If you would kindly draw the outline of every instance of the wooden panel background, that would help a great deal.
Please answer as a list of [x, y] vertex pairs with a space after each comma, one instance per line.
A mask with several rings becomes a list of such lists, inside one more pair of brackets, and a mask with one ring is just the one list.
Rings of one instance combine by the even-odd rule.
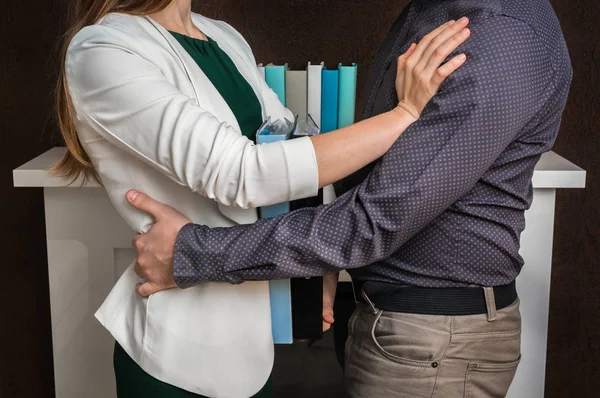
[[[0, 398], [53, 397], [52, 363], [42, 191], [37, 189], [13, 189], [11, 170], [56, 144], [56, 125], [52, 117], [52, 92], [56, 68], [53, 59], [59, 34], [63, 31], [68, 1], [4, 0], [0, 20], [0, 205], [3, 217], [0, 232], [0, 257], [3, 261], [0, 294]], [[597, 133], [600, 122], [600, 24], [600, 7], [595, 0], [553, 0], [554, 5], [564, 30], [572, 58], [575, 75], [561, 133], [555, 147], [556, 151], [588, 170], [588, 189], [559, 192], [558, 196], [547, 372], [547, 397], [595, 397], [600, 389], [600, 371], [597, 363], [600, 357], [600, 299], [597, 293], [600, 282], [600, 160], [600, 140]], [[292, 68], [302, 67], [306, 61], [324, 61], [333, 68], [337, 62], [359, 62], [358, 115], [362, 106], [364, 80], [379, 45], [393, 21], [407, 1], [379, 0], [199, 0], [193, 2], [195, 11], [229, 22], [244, 34], [260, 62], [289, 62]], [[279, 350], [275, 384], [277, 397], [332, 397], [339, 393], [339, 374], [330, 345], [326, 342], [312, 349], [296, 346]]]

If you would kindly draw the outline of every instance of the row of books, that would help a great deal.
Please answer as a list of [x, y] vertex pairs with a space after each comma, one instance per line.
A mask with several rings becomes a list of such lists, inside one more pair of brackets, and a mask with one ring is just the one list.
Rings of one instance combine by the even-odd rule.
[[309, 114], [324, 133], [348, 126], [354, 123], [356, 94], [357, 67], [355, 63], [348, 66], [340, 64], [337, 69], [326, 69], [323, 63], [314, 65], [309, 62], [305, 70], [290, 70], [287, 65], [258, 65], [259, 70], [270, 88], [276, 93], [283, 104], [302, 120], [308, 120]]
[[[357, 65], [344, 66], [340, 64], [336, 70], [327, 70], [323, 63], [316, 65], [308, 64], [306, 70], [289, 70], [287, 65], [278, 65], [258, 66], [260, 72], [270, 88], [277, 94], [280, 100], [296, 117], [295, 122], [288, 125], [279, 125], [270, 120], [265, 121], [257, 133], [257, 143], [261, 144], [295, 138], [300, 120], [307, 131], [302, 132], [308, 135], [328, 132], [353, 124], [355, 116]], [[322, 280], [313, 278], [312, 280], [278, 280], [269, 282], [273, 339], [276, 344], [291, 344], [294, 338], [313, 338], [321, 334], [322, 284]], [[286, 202], [260, 208], [260, 218], [270, 218], [290, 211], [291, 204]], [[331, 202], [335, 196], [332, 186], [328, 186], [315, 198], [306, 199], [306, 203], [295, 202], [293, 207]], [[296, 303], [293, 309], [292, 302], [301, 301]], [[294, 301], [293, 297], [302, 298]]]

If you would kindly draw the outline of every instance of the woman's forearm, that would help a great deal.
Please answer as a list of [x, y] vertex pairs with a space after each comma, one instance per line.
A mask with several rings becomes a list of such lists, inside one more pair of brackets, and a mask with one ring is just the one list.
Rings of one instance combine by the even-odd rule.
[[415, 120], [408, 112], [401, 108], [396, 109], [362, 121], [353, 125], [327, 133], [311, 137], [315, 151], [319, 173], [319, 187], [323, 187], [346, 177], [382, 156]]

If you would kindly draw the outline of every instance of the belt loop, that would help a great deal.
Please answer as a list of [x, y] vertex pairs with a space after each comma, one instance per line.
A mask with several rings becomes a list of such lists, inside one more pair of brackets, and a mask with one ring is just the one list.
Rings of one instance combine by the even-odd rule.
[[492, 322], [497, 320], [497, 312], [495, 300], [494, 289], [493, 287], [484, 287], [484, 292], [487, 311], [487, 318], [488, 322]]
[[361, 289], [361, 295], [370, 306], [373, 312], [373, 314], [377, 314], [378, 312], [378, 310], [373, 303], [369, 298], [366, 293], [365, 290], [365, 285], [363, 285]]

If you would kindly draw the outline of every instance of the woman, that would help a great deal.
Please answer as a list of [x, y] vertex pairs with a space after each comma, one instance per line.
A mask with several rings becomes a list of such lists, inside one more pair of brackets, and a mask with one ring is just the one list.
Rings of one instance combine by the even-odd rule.
[[[259, 75], [252, 52], [240, 34], [227, 24], [191, 13], [191, 0], [89, 0], [77, 2], [76, 21], [67, 38], [58, 89], [58, 109], [61, 129], [69, 151], [54, 170], [67, 178], [85, 177], [101, 180], [117, 210], [134, 230], [146, 231], [153, 221], [127, 204], [124, 195], [130, 189], [139, 189], [186, 214], [192, 221], [213, 227], [256, 222], [256, 207], [316, 195], [318, 188], [345, 177], [381, 156], [416, 118], [444, 79], [465, 61], [459, 55], [440, 67], [444, 59], [467, 37], [457, 33], [465, 27], [443, 25], [427, 38], [439, 37], [433, 42], [426, 40], [400, 57], [398, 78], [399, 106], [394, 110], [343, 129], [320, 136], [257, 146], [252, 143], [257, 129], [264, 119], [293, 119]], [[190, 397], [199, 395], [215, 397], [249, 397], [260, 391], [269, 377], [273, 362], [268, 286], [264, 281], [239, 285], [207, 284], [199, 288], [164, 292], [142, 300], [134, 292], [137, 281], [132, 266], [124, 273], [96, 315], [116, 339], [115, 368], [119, 397]], [[258, 394], [269, 396], [266, 389]]]

